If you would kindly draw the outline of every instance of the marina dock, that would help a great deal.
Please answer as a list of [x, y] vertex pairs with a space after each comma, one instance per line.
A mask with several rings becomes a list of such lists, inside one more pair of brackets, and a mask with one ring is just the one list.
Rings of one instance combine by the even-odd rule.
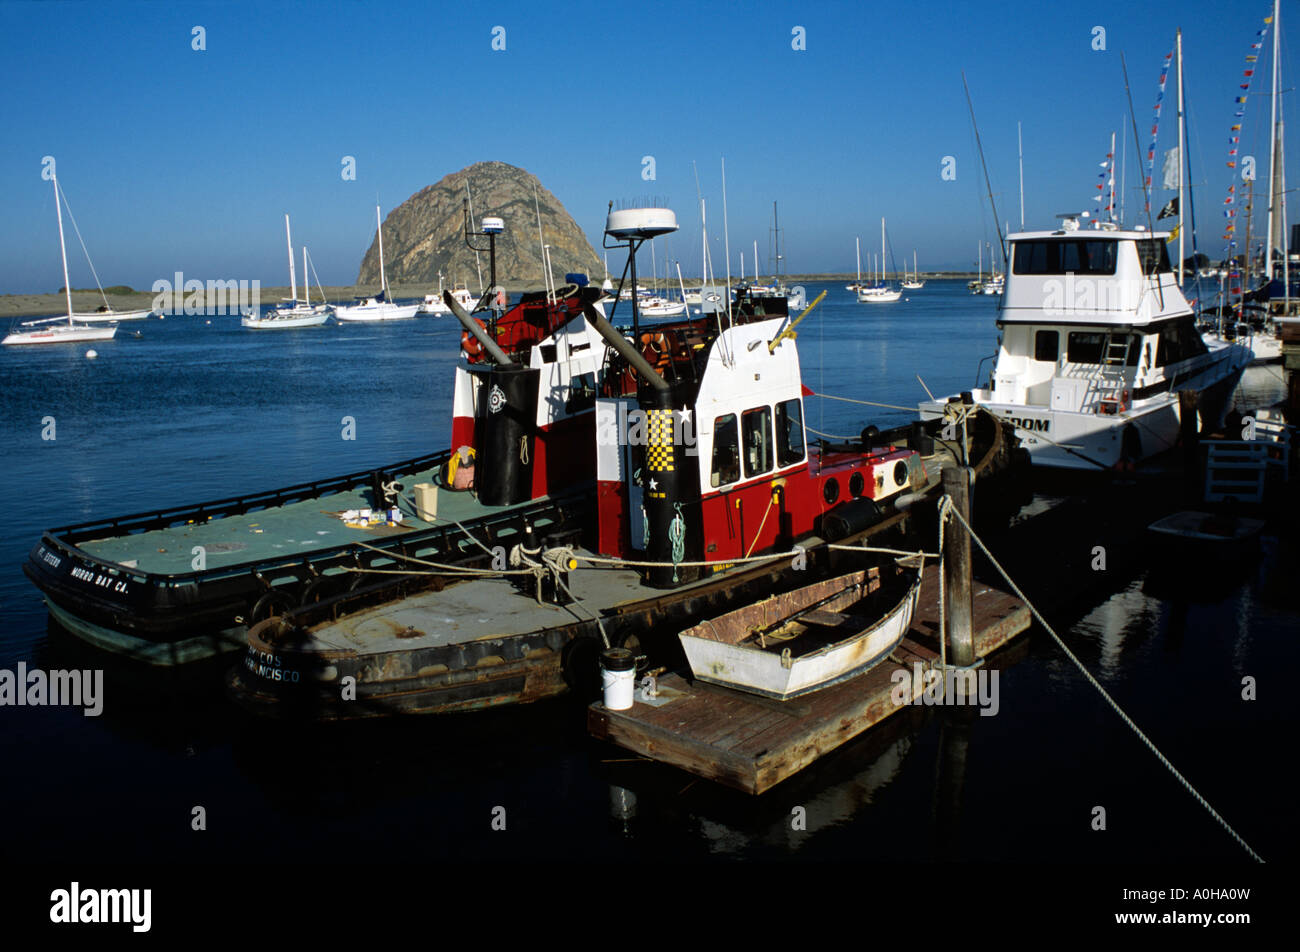
[[[598, 700], [588, 708], [588, 730], [597, 739], [613, 742], [641, 756], [756, 795], [765, 792], [916, 700], [926, 688], [924, 674], [938, 666], [939, 602], [939, 566], [926, 568], [920, 596], [907, 636], [889, 659], [862, 675], [802, 697], [780, 701], [707, 684], [673, 672], [657, 680], [657, 697], [647, 698], [638, 688], [632, 708], [614, 712]], [[1029, 628], [1032, 614], [1022, 601], [996, 588], [975, 581], [972, 592], [973, 630], [976, 655], [983, 659]]]

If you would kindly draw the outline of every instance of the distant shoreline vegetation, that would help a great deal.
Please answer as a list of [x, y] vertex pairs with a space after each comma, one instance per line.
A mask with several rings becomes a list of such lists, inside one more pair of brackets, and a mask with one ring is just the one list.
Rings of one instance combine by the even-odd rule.
[[[104, 295], [123, 295], [140, 293], [144, 292], [136, 292], [132, 287], [124, 285], [117, 285], [103, 288]], [[82, 288], [73, 288], [71, 293], [98, 293], [100, 289]], [[56, 293], [61, 294], [67, 294], [66, 287], [60, 287]]]

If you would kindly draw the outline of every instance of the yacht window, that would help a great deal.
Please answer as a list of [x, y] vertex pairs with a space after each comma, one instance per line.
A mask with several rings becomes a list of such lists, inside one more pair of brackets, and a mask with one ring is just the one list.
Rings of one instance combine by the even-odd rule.
[[776, 404], [776, 435], [778, 466], [783, 467], [802, 462], [805, 454], [805, 444], [800, 400], [796, 398]]
[[1207, 353], [1207, 349], [1202, 336], [1196, 331], [1191, 318], [1175, 321], [1161, 329], [1156, 354], [1156, 366], [1166, 366]]
[[1041, 330], [1036, 333], [1035, 340], [1035, 361], [1056, 362], [1059, 356], [1059, 332]]
[[742, 419], [743, 423], [745, 475], [749, 477], [768, 472], [773, 467], [773, 451], [771, 433], [771, 408], [763, 406], [743, 412]]
[[735, 482], [740, 478], [739, 445], [737, 422], [733, 413], [715, 419], [714, 424], [711, 476], [711, 486], [718, 487]]
[[1101, 333], [1085, 332], [1073, 332], [1068, 335], [1068, 361], [1072, 363], [1085, 364], [1100, 364], [1102, 360], [1102, 353], [1105, 339], [1105, 335]]
[[1013, 260], [1013, 273], [1020, 275], [1062, 275], [1069, 273], [1088, 275], [1114, 274], [1116, 269], [1116, 240], [1062, 239], [1019, 241], [1014, 245]]
[[1144, 275], [1172, 272], [1172, 268], [1170, 262], [1167, 245], [1163, 239], [1153, 238], [1137, 240], [1136, 244]]

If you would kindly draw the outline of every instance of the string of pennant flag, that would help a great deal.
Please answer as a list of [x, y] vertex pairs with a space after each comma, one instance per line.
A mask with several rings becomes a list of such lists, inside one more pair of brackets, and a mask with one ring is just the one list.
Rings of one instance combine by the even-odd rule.
[[[1105, 205], [1101, 206], [1096, 219], [1101, 220], [1103, 212], [1108, 220], [1114, 220], [1115, 202], [1114, 157], [1113, 150], [1107, 153], [1104, 161], [1100, 163], [1101, 170], [1096, 188], [1098, 194], [1094, 196], [1093, 201], [1098, 202], [1107, 201]], [[1105, 190], [1109, 184], [1109, 193]]]
[[1153, 179], [1157, 140], [1160, 116], [1170, 67], [1173, 55], [1172, 51], [1165, 55], [1161, 69], [1158, 92], [1154, 108], [1154, 116], [1151, 128], [1151, 139], [1147, 154], [1147, 170], [1144, 182], [1144, 211], [1150, 213], [1150, 195]]
[[[1237, 169], [1241, 132], [1250, 88], [1264, 41], [1273, 19], [1270, 15], [1263, 19], [1263, 28], [1257, 31], [1246, 56], [1242, 79], [1239, 84], [1240, 94], [1234, 97], [1233, 122], [1230, 127], [1227, 168]], [[1232, 257], [1237, 246], [1235, 239], [1236, 199], [1236, 182], [1234, 176], [1228, 187], [1224, 210], [1225, 224], [1223, 238], [1225, 244], [1223, 256], [1225, 260]], [[1240, 287], [1232, 287], [1230, 293], [1240, 293]]]

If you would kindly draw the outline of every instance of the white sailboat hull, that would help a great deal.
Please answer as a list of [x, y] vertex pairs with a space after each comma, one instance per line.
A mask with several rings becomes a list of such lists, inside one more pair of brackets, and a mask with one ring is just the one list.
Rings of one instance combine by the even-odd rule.
[[244, 315], [241, 319], [241, 326], [252, 329], [288, 329], [319, 326], [323, 325], [329, 318], [329, 310], [313, 308], [309, 311], [296, 310], [262, 315]]
[[140, 309], [142, 310], [93, 312], [89, 313], [74, 313], [72, 317], [75, 322], [84, 323], [106, 323], [147, 319], [153, 312], [148, 309]]
[[901, 299], [901, 290], [893, 290], [882, 288], [862, 288], [857, 291], [857, 298], [860, 303], [889, 303], [896, 302]]
[[60, 343], [75, 343], [107, 340], [113, 338], [117, 330], [116, 326], [100, 327], [71, 326], [61, 324], [27, 330], [20, 330], [9, 334], [0, 341], [1, 345], [26, 345]]
[[414, 304], [406, 305], [399, 305], [388, 303], [373, 305], [337, 306], [335, 315], [337, 320], [345, 322], [377, 322], [399, 320], [414, 318], [419, 305]]

